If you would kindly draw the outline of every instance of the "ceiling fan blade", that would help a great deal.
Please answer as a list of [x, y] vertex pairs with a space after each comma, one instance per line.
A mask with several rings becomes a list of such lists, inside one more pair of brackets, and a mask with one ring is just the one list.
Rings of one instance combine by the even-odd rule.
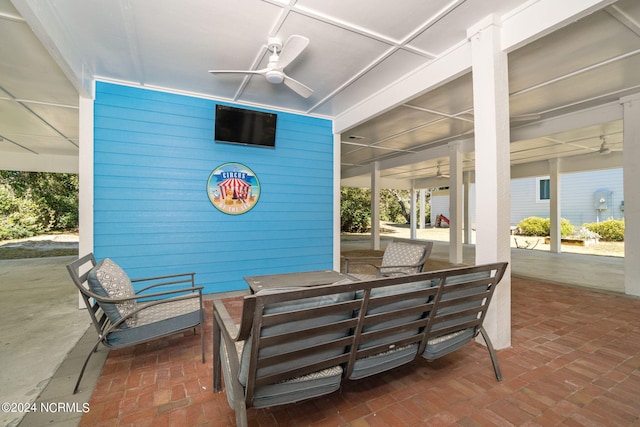
[[293, 90], [301, 96], [305, 98], [309, 97], [313, 94], [313, 90], [301, 83], [296, 80], [289, 77], [285, 75], [284, 78], [284, 84]]
[[260, 69], [262, 70], [209, 70], [208, 72], [212, 74], [256, 74], [265, 75], [265, 73], [269, 70], [265, 69]]
[[309, 44], [309, 39], [303, 36], [297, 35], [291, 35], [285, 44], [282, 50], [279, 54], [279, 58], [277, 64], [277, 68], [283, 69], [299, 56], [302, 52]]

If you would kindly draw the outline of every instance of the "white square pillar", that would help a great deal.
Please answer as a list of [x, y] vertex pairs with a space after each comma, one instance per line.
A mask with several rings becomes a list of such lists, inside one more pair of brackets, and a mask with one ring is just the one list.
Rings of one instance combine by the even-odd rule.
[[462, 203], [462, 155], [459, 142], [454, 142], [449, 144], [450, 169], [449, 186], [449, 204], [450, 224], [449, 235], [450, 239], [449, 250], [449, 263], [459, 264], [463, 262], [462, 231], [463, 220]]
[[551, 159], [549, 162], [550, 168], [549, 172], [550, 180], [550, 251], [556, 253], [561, 253], [561, 200], [560, 183], [561, 179], [560, 174], [560, 159]]
[[[501, 261], [510, 262], [510, 178], [508, 69], [507, 54], [501, 50], [500, 28], [498, 18], [491, 15], [467, 32], [472, 46], [472, 59], [476, 171], [476, 208], [477, 212], [476, 251], [476, 263], [480, 264]], [[485, 320], [484, 325], [495, 347], [501, 349], [511, 346], [511, 294], [510, 267], [497, 287], [490, 307]]]
[[624, 241], [625, 245], [624, 271], [625, 293], [631, 295], [640, 296], [640, 238], [640, 188], [638, 184], [640, 180], [640, 95], [634, 95], [620, 99], [623, 104], [624, 135], [623, 148], [624, 152], [623, 163], [624, 207], [625, 231]]
[[380, 180], [381, 178], [379, 162], [373, 162], [371, 166], [372, 167], [371, 174], [371, 250], [380, 250]]

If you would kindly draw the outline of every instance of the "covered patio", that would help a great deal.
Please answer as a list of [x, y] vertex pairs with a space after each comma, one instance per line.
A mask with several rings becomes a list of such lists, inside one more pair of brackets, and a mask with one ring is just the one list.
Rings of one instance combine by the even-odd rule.
[[[358, 425], [362, 426], [459, 425], [636, 425], [640, 417], [636, 398], [640, 390], [640, 321], [637, 316], [640, 300], [513, 278], [513, 347], [498, 352], [505, 380], [496, 383], [485, 348], [475, 343], [432, 364], [422, 360], [396, 370], [391, 374], [348, 383], [340, 391], [328, 396], [293, 405], [249, 411], [250, 424], [265, 426], [319, 426]], [[213, 393], [211, 389], [212, 365], [199, 363], [199, 338], [189, 335], [167, 342], [157, 343], [110, 355], [90, 401], [91, 411], [82, 417], [80, 425], [189, 425], [232, 426], [235, 422], [224, 393]], [[211, 322], [206, 328], [207, 340], [211, 335]]]
[[[263, 426], [308, 425], [321, 426], [352, 425], [356, 426], [391, 425], [523, 425], [529, 423], [535, 425], [636, 425], [640, 419], [636, 398], [640, 388], [640, 321], [636, 314], [640, 306], [638, 299], [522, 279], [514, 277], [512, 281], [513, 301], [512, 347], [498, 352], [505, 381], [496, 383], [485, 349], [479, 344], [473, 344], [434, 363], [419, 361], [396, 370], [391, 374], [348, 383], [339, 391], [326, 397], [270, 409], [249, 410], [250, 424]], [[225, 394], [212, 392], [211, 339], [211, 302], [207, 302], [207, 364], [199, 362], [199, 338], [190, 334], [110, 354], [89, 402], [91, 410], [80, 418], [79, 424], [88, 426], [117, 425], [155, 426], [168, 425], [234, 425], [234, 415], [227, 403]], [[23, 425], [32, 425], [38, 414], [28, 414]]]
[[[27, 0], [0, 1], [0, 16], [10, 58], [17, 58], [1, 85], [8, 123], [0, 122], [0, 168], [80, 173], [80, 252], [115, 258], [139, 276], [152, 267], [193, 268], [214, 297], [243, 288], [242, 275], [339, 267], [339, 186], [419, 189], [441, 186], [443, 175], [452, 191], [451, 245], [444, 251], [447, 263], [509, 261], [511, 271], [499, 289], [487, 327], [498, 349], [506, 380], [502, 384], [491, 380], [483, 347], [476, 346], [430, 365], [422, 362], [398, 370], [398, 374], [351, 383], [334, 395], [299, 405], [251, 412], [252, 421], [264, 425], [514, 424], [638, 424], [639, 410], [632, 400], [639, 390], [637, 298], [640, 291], [638, 164], [640, 157], [639, 69], [640, 9], [634, 0], [584, 0], [580, 1], [520, 0], [375, 3], [365, 15], [361, 3], [268, 0], [188, 8], [166, 1], [155, 4], [153, 15], [142, 5], [77, 1], [57, 4]], [[211, 365], [196, 363], [196, 337], [186, 335], [110, 355], [102, 371], [95, 364], [96, 391], [80, 396], [92, 409], [85, 414], [28, 414], [23, 425], [43, 425], [42, 417], [60, 417], [86, 425], [228, 425], [234, 422], [223, 395], [211, 392]], [[509, 180], [521, 176], [550, 176], [552, 237], [559, 242], [559, 184], [564, 173], [609, 168], [624, 168], [628, 247], [625, 258], [608, 265], [559, 253], [535, 261], [509, 249]], [[259, 211], [235, 220], [217, 215], [202, 189], [212, 169], [232, 159], [256, 168], [267, 185]], [[218, 102], [278, 112], [284, 125], [275, 150], [217, 144], [213, 134], [215, 108]], [[250, 76], [212, 78], [207, 69], [256, 70], [269, 64], [270, 48], [294, 35], [306, 36], [313, 42], [290, 71], [316, 91], [308, 98]], [[473, 183], [484, 201], [477, 207], [479, 257], [467, 258], [468, 190]], [[61, 386], [75, 373], [71, 354], [49, 384]], [[615, 286], [613, 295], [574, 286]], [[72, 402], [72, 396], [45, 393], [52, 401]], [[309, 183], [302, 191], [289, 183]]]
[[[569, 254], [558, 255], [569, 258], [584, 271], [583, 287], [554, 284], [542, 278], [524, 278], [520, 275], [530, 271], [521, 250], [513, 250], [512, 287], [513, 338], [511, 347], [497, 352], [505, 380], [501, 384], [495, 381], [486, 349], [475, 343], [433, 363], [418, 361], [386, 375], [348, 383], [341, 391], [325, 397], [294, 405], [249, 411], [250, 421], [255, 425], [429, 425], [457, 423], [463, 425], [521, 425], [529, 423], [541, 425], [636, 425], [640, 419], [640, 411], [634, 400], [640, 390], [640, 320], [637, 315], [640, 300], [618, 293], [584, 288], [608, 282], [613, 286], [623, 286], [622, 274], [599, 277], [596, 272], [608, 271], [609, 258]], [[70, 395], [79, 365], [73, 361], [82, 360], [93, 343], [95, 332], [90, 329], [66, 358], [37, 401], [89, 402], [90, 411], [86, 413], [27, 414], [20, 426], [38, 425], [61, 420], [82, 425], [234, 425], [234, 415], [227, 403], [225, 394], [212, 392], [211, 300], [206, 302], [208, 313], [206, 329], [207, 364], [199, 362], [199, 336], [185, 334], [109, 354], [103, 346], [94, 358], [78, 395]], [[433, 257], [439, 267], [446, 263], [447, 244], [436, 242]], [[558, 256], [543, 253], [537, 263], [539, 274], [553, 269], [545, 260], [556, 260]], [[72, 290], [72, 286], [64, 280], [57, 285]]]

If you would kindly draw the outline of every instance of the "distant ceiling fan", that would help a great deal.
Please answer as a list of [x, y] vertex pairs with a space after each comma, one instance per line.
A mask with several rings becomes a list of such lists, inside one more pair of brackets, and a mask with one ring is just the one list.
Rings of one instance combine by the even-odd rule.
[[607, 145], [606, 137], [603, 135], [604, 136], [600, 136], [600, 138], [602, 142], [600, 147], [598, 151], [600, 154], [604, 155], [608, 154], [612, 151]]
[[440, 163], [438, 161], [437, 166], [436, 177], [439, 178], [445, 178], [447, 179], [451, 177], [447, 174], [443, 174], [441, 171], [440, 167]]
[[283, 83], [302, 97], [307, 98], [313, 94], [313, 90], [296, 80], [286, 75], [284, 69], [300, 55], [309, 43], [309, 39], [303, 36], [297, 35], [291, 35], [288, 39], [283, 47], [281, 39], [274, 37], [268, 39], [268, 49], [272, 52], [267, 67], [259, 70], [209, 70], [209, 73], [216, 74], [256, 74], [264, 76], [268, 82], [275, 84], [279, 84]]

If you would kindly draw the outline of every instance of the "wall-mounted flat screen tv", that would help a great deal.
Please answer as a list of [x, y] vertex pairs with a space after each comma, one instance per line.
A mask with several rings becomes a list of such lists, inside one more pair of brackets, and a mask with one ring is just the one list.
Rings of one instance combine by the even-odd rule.
[[215, 126], [215, 141], [219, 142], [240, 144], [269, 147], [275, 147], [275, 143], [277, 114], [239, 108], [221, 105], [216, 105]]

